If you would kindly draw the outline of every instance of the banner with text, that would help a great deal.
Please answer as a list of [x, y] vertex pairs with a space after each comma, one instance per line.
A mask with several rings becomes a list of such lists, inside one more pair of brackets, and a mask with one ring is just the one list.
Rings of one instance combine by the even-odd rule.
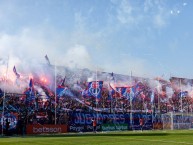
[[105, 124], [101, 125], [101, 131], [115, 131], [120, 130], [118, 131], [122, 130], [120, 131], [128, 130], [128, 124]]
[[41, 125], [37, 124], [35, 125], [27, 125], [27, 134], [49, 134], [62, 133], [66, 133], [67, 131], [67, 125]]

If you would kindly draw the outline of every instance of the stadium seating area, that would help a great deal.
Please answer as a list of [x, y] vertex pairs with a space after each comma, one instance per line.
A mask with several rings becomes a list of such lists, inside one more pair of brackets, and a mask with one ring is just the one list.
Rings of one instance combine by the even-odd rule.
[[[112, 113], [116, 114], [143, 113], [155, 114], [159, 113], [164, 114], [170, 112], [177, 112], [192, 113], [193, 104], [192, 93], [192, 80], [188, 79], [171, 77], [168, 81], [158, 78], [152, 79], [126, 76], [110, 73], [106, 73], [108, 80], [104, 79], [104, 74], [98, 77], [100, 80], [87, 82], [85, 78], [82, 82], [80, 78], [78, 82], [71, 83], [71, 77], [57, 80], [56, 92], [50, 87], [41, 83], [38, 79], [34, 78], [29, 80], [29, 87], [25, 87], [23, 92], [20, 86], [20, 92], [9, 92], [2, 88], [0, 88], [0, 115], [15, 114], [17, 119], [17, 123], [23, 121], [24, 125], [31, 124], [69, 124], [73, 119], [71, 114], [75, 112], [86, 113]], [[1, 80], [0, 85], [2, 87], [4, 83], [14, 85], [8, 81]], [[102, 121], [106, 122], [106, 118]], [[124, 83], [128, 81], [128, 84]]]

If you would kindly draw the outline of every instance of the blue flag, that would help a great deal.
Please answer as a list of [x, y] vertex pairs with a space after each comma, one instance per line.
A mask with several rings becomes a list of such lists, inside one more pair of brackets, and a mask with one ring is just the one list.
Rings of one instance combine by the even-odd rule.
[[122, 91], [122, 87], [116, 87], [116, 91], [118, 95], [117, 97], [122, 97], [123, 92]]
[[33, 80], [31, 78], [29, 84], [29, 89], [25, 90], [24, 94], [26, 94], [27, 98], [26, 97], [26, 102], [27, 104], [31, 102], [35, 101], [35, 92], [33, 90], [33, 86], [34, 88], [33, 84]]
[[56, 93], [58, 97], [61, 97], [65, 95], [71, 97], [75, 96], [73, 94], [68, 87], [64, 87], [58, 86], [60, 87], [56, 88]]
[[62, 97], [63, 96], [65, 91], [65, 87], [60, 87], [56, 88], [56, 93], [58, 97]]
[[131, 98], [130, 97], [130, 87], [123, 87], [122, 90], [122, 96], [127, 99]]
[[143, 93], [144, 86], [140, 83], [142, 82], [138, 82], [138, 83], [134, 85], [131, 89], [132, 89], [132, 93], [134, 93], [134, 94], [133, 98], [138, 97], [141, 93], [142, 91]]
[[4, 94], [2, 90], [1, 89], [0, 87], [0, 98], [3, 97], [3, 93]]
[[30, 93], [32, 93], [33, 89], [33, 81], [31, 77], [29, 84]]
[[103, 86], [103, 81], [91, 81], [93, 82], [89, 82], [88, 85], [88, 90], [89, 96], [92, 96], [98, 99], [102, 98], [101, 97], [102, 90]]
[[183, 97], [181, 98], [188, 96], [188, 91], [183, 91], [179, 93], [178, 96], [179, 98]]
[[33, 81], [31, 77], [29, 84], [29, 87], [32, 88], [33, 86]]
[[128, 87], [116, 87], [116, 90], [119, 95], [119, 97], [126, 98], [124, 99], [129, 99], [130, 95], [130, 88]]

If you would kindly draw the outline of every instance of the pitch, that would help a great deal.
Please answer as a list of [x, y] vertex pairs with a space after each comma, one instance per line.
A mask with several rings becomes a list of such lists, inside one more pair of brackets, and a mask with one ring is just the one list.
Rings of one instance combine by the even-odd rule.
[[138, 131], [116, 132], [101, 132], [94, 134], [96, 133], [79, 133], [75, 134], [69, 133], [71, 134], [49, 135], [30, 136], [16, 137], [18, 136], [10, 137], [1, 137], [0, 140], [0, 144], [3, 145], [174, 145], [179, 144], [184, 145], [189, 144], [193, 144], [193, 130], [176, 130], [174, 131], [142, 131], [144, 132]]

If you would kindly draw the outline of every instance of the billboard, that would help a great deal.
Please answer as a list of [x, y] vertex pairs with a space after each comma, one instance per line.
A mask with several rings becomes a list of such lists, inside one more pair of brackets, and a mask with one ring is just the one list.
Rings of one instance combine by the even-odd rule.
[[50, 134], [63, 133], [67, 133], [67, 125], [43, 125], [38, 124], [34, 125], [27, 125], [27, 134]]

